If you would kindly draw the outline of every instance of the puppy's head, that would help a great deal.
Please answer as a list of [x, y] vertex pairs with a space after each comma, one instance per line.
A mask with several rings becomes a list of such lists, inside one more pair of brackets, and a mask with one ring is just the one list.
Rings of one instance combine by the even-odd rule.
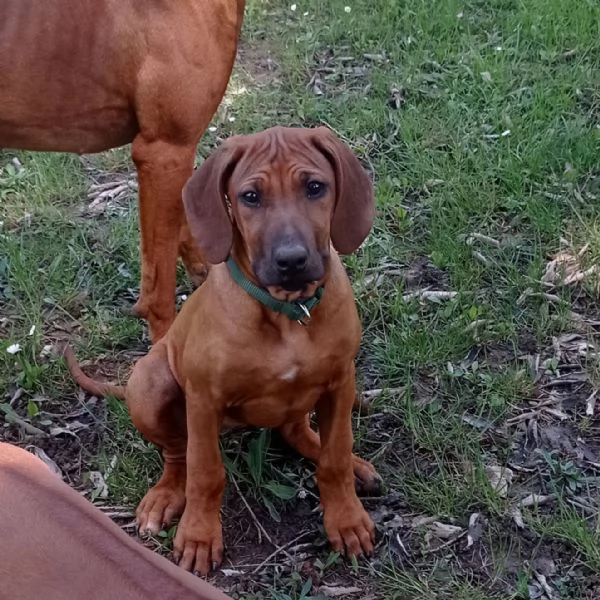
[[[190, 230], [205, 259], [212, 265], [226, 260], [233, 244], [239, 245], [247, 257], [258, 283], [276, 296], [309, 295], [326, 278], [330, 251], [330, 241], [341, 254], [351, 253], [361, 244], [371, 228], [374, 215], [373, 189], [369, 178], [353, 153], [326, 128], [306, 129], [276, 127], [257, 134], [233, 137], [221, 145], [190, 178], [183, 191], [184, 206]], [[229, 215], [226, 206], [226, 198], [230, 204]]]

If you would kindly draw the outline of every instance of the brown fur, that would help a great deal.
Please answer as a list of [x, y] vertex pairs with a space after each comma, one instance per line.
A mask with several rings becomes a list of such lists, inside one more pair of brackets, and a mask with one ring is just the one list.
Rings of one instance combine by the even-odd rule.
[[153, 342], [162, 337], [175, 317], [176, 262], [179, 253], [196, 284], [202, 282], [207, 269], [191, 238], [182, 209], [181, 189], [192, 172], [196, 146], [223, 96], [232, 69], [245, 4], [244, 0], [77, 0], [0, 0], [0, 147], [33, 150], [84, 153], [97, 152], [132, 142], [132, 154], [138, 173], [139, 188], [142, 268], [141, 295], [133, 310], [148, 320]]
[[[184, 200], [192, 233], [197, 234], [200, 248], [215, 260], [224, 260], [229, 250], [248, 278], [263, 286], [259, 272], [268, 278], [272, 251], [280, 242], [282, 233], [302, 236], [321, 279], [307, 283], [303, 290], [289, 291], [277, 285], [266, 286], [275, 297], [289, 300], [311, 294], [322, 284], [326, 292], [306, 326], [275, 313], [255, 300], [233, 281], [225, 264], [212, 266], [206, 282], [190, 296], [169, 331], [134, 368], [124, 393], [133, 422], [141, 433], [162, 449], [165, 465], [161, 479], [147, 494], [136, 511], [140, 529], [156, 532], [176, 515], [183, 513], [174, 543], [175, 554], [185, 568], [207, 573], [213, 563], [221, 562], [223, 549], [219, 511], [226, 478], [217, 441], [223, 427], [238, 425], [279, 428], [286, 440], [303, 455], [316, 462], [326, 532], [335, 550], [354, 555], [373, 551], [374, 526], [357, 497], [353, 474], [367, 486], [377, 486], [379, 478], [373, 466], [352, 454], [351, 413], [355, 398], [355, 356], [359, 347], [361, 331], [350, 282], [330, 240], [351, 252], [361, 243], [371, 227], [374, 206], [372, 184], [352, 152], [323, 127], [315, 130], [274, 128], [263, 133], [233, 138], [208, 159], [185, 187]], [[115, 392], [93, 384], [69, 363], [79, 384], [93, 393]], [[322, 181], [326, 191], [317, 200], [307, 198], [307, 179]], [[251, 187], [261, 195], [260, 206], [247, 206], [240, 196]], [[310, 429], [308, 415], [316, 410], [320, 436]], [[231, 205], [227, 211], [224, 194]]]

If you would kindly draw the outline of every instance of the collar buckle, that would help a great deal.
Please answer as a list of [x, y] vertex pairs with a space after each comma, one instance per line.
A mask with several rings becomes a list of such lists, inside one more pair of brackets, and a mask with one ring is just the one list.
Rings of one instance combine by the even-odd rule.
[[298, 301], [296, 304], [303, 312], [304, 316], [297, 320], [298, 323], [304, 326], [308, 325], [307, 321], [310, 321], [311, 317], [310, 311], [309, 310], [303, 303]]

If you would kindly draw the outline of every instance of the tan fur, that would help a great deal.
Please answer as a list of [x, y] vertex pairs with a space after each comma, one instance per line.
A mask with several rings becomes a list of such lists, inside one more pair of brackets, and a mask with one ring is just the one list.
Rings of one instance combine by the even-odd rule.
[[39, 459], [22, 449], [0, 442], [0, 529], [2, 536], [0, 547], [0, 600], [81, 600], [227, 600], [227, 596], [206, 582], [193, 577], [133, 540], [107, 517], [49, 470]]

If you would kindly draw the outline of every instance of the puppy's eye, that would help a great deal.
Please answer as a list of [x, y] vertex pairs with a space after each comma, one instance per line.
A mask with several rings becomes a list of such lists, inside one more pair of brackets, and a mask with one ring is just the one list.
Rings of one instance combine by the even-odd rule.
[[317, 181], [311, 180], [306, 185], [306, 194], [309, 199], [317, 199], [323, 196], [326, 190], [326, 184]]
[[240, 194], [240, 200], [246, 205], [251, 207], [255, 207], [259, 206], [260, 202], [260, 198], [257, 192], [253, 191], [247, 191]]

